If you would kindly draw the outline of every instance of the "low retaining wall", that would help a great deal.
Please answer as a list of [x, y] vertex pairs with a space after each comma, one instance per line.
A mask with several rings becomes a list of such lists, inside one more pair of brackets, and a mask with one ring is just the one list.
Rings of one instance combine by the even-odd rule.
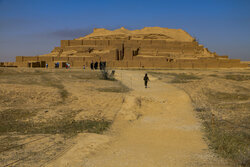
[[[134, 60], [111, 61], [106, 60], [107, 67], [116, 68], [114, 67], [131, 68], [137, 68], [135, 67], [142, 68], [168, 68], [185, 69], [200, 68], [204, 69], [209, 68], [244, 68], [249, 66], [245, 63], [241, 63], [239, 59], [200, 59], [194, 60], [196, 59], [176, 60], [171, 62], [163, 61], [165, 60], [160, 61], [160, 59], [156, 61], [143, 59], [138, 59]], [[17, 58], [16, 56], [16, 61], [15, 65], [19, 67], [30, 67], [29, 63], [39, 63], [48, 64], [49, 69], [50, 68], [54, 68], [56, 62], [67, 62], [71, 64], [71, 67], [76, 68], [83, 68], [84, 65], [86, 68], [90, 67], [91, 62], [101, 62], [100, 58], [96, 57], [38, 57], [40, 56], [30, 57], [18, 56]], [[37, 64], [36, 67], [40, 67]]]

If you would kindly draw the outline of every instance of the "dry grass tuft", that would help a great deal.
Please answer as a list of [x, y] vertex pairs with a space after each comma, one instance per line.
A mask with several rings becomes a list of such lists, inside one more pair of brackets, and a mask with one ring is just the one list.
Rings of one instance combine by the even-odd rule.
[[239, 81], [245, 81], [250, 80], [250, 75], [227, 75], [226, 74], [225, 79]]
[[159, 81], [160, 80], [171, 77], [172, 80], [169, 82], [174, 83], [186, 83], [191, 82], [195, 80], [200, 80], [201, 78], [191, 73], [188, 74], [184, 73], [168, 73], [152, 72], [147, 72], [150, 74], [158, 77]]
[[194, 80], [197, 80], [202, 79], [193, 74], [188, 74], [182, 73], [178, 74], [172, 73], [169, 75], [173, 75], [175, 78], [170, 82], [175, 83], [186, 83], [190, 82]]

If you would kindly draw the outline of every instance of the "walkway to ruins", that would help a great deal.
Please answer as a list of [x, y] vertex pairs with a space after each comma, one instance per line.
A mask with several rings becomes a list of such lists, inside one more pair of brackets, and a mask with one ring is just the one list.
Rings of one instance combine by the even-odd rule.
[[[195, 116], [190, 99], [185, 92], [169, 84], [164, 83], [150, 76], [149, 88], [145, 89], [143, 81], [144, 71], [124, 71], [117, 71], [117, 78], [124, 84], [133, 89], [126, 98], [121, 110], [117, 115], [112, 130], [108, 133], [104, 139], [108, 142], [95, 151], [85, 157], [80, 155], [81, 150], [72, 149], [67, 155], [61, 157], [61, 160], [69, 160], [64, 166], [105, 167], [167, 167], [174, 167], [195, 166], [199, 167], [208, 166], [218, 167], [226, 166], [224, 162], [216, 157], [208, 150], [208, 146], [203, 139], [203, 135], [201, 131], [201, 125]], [[83, 138], [78, 141], [78, 146], [85, 142]], [[69, 162], [74, 157], [78, 157], [74, 159], [74, 163]], [[82, 147], [82, 151], [87, 147]], [[101, 138], [97, 140], [103, 140]]]

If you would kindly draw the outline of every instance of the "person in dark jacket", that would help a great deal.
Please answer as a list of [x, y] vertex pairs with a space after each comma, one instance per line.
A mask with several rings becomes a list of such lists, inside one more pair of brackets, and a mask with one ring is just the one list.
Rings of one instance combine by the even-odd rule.
[[103, 63], [104, 62], [100, 61], [99, 66], [100, 70], [103, 70]]
[[92, 60], [91, 65], [91, 70], [95, 69], [94, 68], [94, 64]]
[[98, 62], [95, 62], [94, 67], [95, 70], [99, 69], [98, 68]]
[[103, 70], [107, 69], [106, 68], [106, 61], [104, 61], [103, 64]]
[[149, 80], [148, 75], [147, 77], [147, 72], [144, 77], [144, 80], [145, 88], [147, 88], [147, 84]]

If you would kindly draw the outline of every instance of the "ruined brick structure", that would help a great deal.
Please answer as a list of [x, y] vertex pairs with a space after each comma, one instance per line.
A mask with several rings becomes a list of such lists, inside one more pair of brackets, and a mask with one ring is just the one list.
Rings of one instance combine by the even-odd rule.
[[55, 63], [59, 62], [59, 68], [64, 68], [66, 63], [70, 63], [71, 67], [75, 68], [90, 67], [91, 61], [95, 62], [106, 61], [107, 67], [140, 68], [230, 68], [247, 67], [247, 64], [241, 63], [239, 59], [230, 59], [226, 56], [219, 56], [215, 53], [212, 53], [201, 45], [192, 37], [186, 32], [182, 30], [154, 27], [148, 27], [143, 29], [131, 31], [123, 28], [112, 31], [104, 29], [94, 29], [94, 32], [84, 37], [72, 40], [61, 40], [61, 47], [55, 47], [51, 53], [45, 55], [29, 57], [25, 56], [16, 56], [16, 66], [21, 67], [45, 67], [47, 63], [49, 68], [55, 68]]

